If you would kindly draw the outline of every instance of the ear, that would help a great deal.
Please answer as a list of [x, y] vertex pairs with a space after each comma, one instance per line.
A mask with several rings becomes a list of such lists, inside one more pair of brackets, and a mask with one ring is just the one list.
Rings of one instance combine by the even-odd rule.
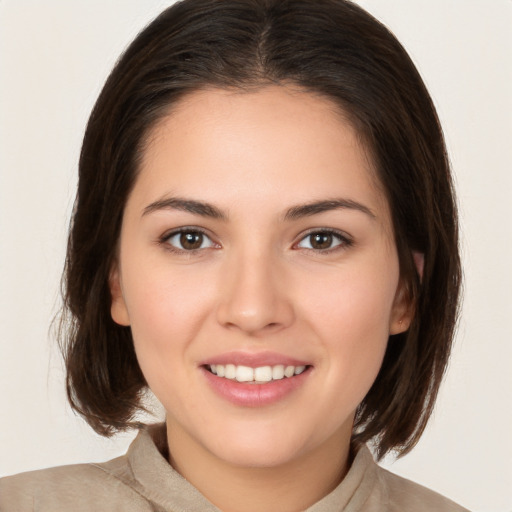
[[129, 316], [122, 290], [121, 280], [118, 263], [115, 262], [110, 272], [109, 279], [109, 283], [111, 298], [111, 316], [114, 322], [122, 326], [130, 326], [130, 321]]
[[414, 262], [420, 281], [421, 282], [423, 277], [424, 267], [424, 254], [420, 252], [416, 251], [412, 251], [412, 254]]
[[407, 331], [414, 315], [414, 305], [406, 286], [405, 282], [401, 280], [397, 289], [394, 300], [390, 319], [389, 334], [394, 335]]
[[[414, 316], [415, 305], [410, 293], [405, 282], [401, 279], [396, 293], [391, 316], [390, 327], [390, 334], [398, 334], [408, 330]], [[412, 251], [413, 260], [421, 283], [423, 275], [424, 263], [424, 254], [416, 251]]]

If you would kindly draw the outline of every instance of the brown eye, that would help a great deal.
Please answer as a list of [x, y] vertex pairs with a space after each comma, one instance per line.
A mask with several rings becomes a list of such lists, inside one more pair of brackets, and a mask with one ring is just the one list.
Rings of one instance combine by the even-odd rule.
[[311, 235], [310, 236], [310, 243], [312, 248], [321, 250], [323, 249], [327, 249], [331, 247], [333, 242], [333, 235], [329, 233], [316, 233]]
[[325, 230], [327, 231], [320, 231], [312, 232], [305, 236], [296, 246], [300, 248], [318, 251], [327, 251], [331, 249], [334, 249], [339, 246], [350, 246], [352, 242], [346, 237], [336, 232]]
[[203, 240], [203, 234], [198, 232], [188, 232], [180, 234], [180, 243], [182, 248], [186, 250], [193, 250], [198, 249], [202, 246]]
[[214, 247], [215, 245], [207, 235], [200, 231], [187, 230], [177, 231], [162, 240], [176, 250], [182, 252], [199, 250]]

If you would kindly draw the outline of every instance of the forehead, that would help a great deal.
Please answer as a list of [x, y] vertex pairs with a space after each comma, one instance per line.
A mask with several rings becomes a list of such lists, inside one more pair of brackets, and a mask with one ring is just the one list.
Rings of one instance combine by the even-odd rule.
[[387, 210], [387, 204], [367, 152], [356, 131], [338, 106], [332, 101], [321, 96], [295, 88], [280, 86], [270, 86], [251, 92], [211, 89], [191, 93], [175, 105], [150, 132], [145, 143], [136, 187], [146, 195], [146, 200], [156, 199], [150, 196], [167, 194], [180, 195], [193, 194], [211, 202], [226, 200], [260, 203], [273, 197], [281, 203], [289, 197], [290, 202], [301, 202], [341, 195], [357, 196]]

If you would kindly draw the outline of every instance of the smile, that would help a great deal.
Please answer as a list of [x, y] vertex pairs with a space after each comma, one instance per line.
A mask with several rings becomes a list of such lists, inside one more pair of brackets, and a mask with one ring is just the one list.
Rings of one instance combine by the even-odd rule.
[[296, 366], [288, 365], [262, 366], [254, 368], [242, 365], [228, 364], [225, 365], [219, 364], [206, 365], [208, 370], [219, 377], [240, 382], [268, 383], [269, 382], [293, 377], [302, 373], [306, 370], [306, 366]]
[[210, 389], [219, 397], [237, 406], [256, 408], [271, 405], [294, 395], [308, 383], [314, 374], [314, 365], [309, 363], [310, 359], [298, 359], [286, 354], [269, 351], [261, 351], [257, 353], [251, 353], [237, 350], [212, 356], [200, 363], [199, 367]]

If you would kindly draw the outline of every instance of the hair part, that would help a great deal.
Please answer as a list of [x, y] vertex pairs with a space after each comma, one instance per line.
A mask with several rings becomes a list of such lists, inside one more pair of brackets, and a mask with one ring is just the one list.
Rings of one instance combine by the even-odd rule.
[[[435, 108], [422, 80], [407, 53], [388, 29], [357, 5], [345, 0], [183, 0], [168, 8], [139, 34], [114, 67], [89, 118], [80, 157], [78, 190], [70, 230], [64, 279], [64, 306], [60, 342], [66, 360], [68, 397], [72, 406], [99, 433], [106, 436], [139, 425], [135, 418], [142, 408], [147, 385], [137, 361], [130, 329], [115, 324], [110, 315], [111, 301], [109, 278], [115, 259], [125, 204], [136, 179], [146, 141], [151, 129], [189, 93], [211, 87], [251, 92], [269, 84], [292, 85], [329, 99], [353, 124], [374, 164], [375, 171], [390, 206], [402, 281], [416, 312], [408, 332], [390, 337], [380, 374], [357, 411], [352, 441], [357, 444], [372, 440], [379, 458], [391, 450], [403, 455], [415, 445], [429, 420], [449, 356], [457, 317], [461, 276], [456, 205], [445, 144]], [[425, 256], [421, 282], [413, 259], [413, 250]]]

